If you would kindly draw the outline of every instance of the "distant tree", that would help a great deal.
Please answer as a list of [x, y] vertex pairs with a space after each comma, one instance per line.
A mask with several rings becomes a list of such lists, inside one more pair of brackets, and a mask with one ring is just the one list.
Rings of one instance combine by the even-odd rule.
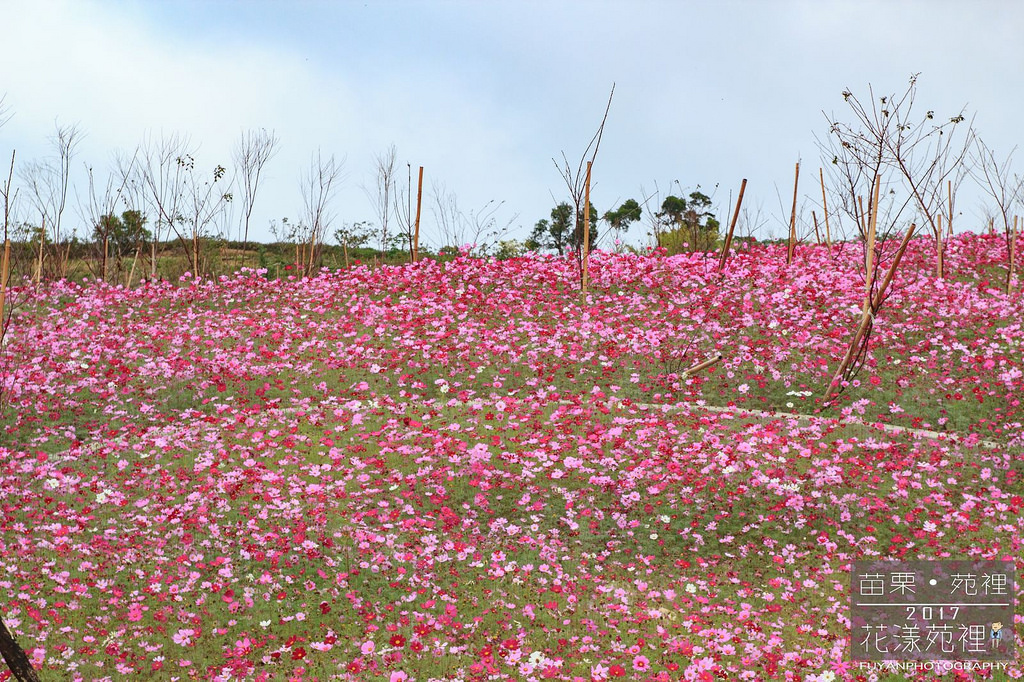
[[509, 240], [500, 240], [494, 254], [496, 259], [503, 260], [520, 257], [526, 253], [527, 249], [526, 245], [522, 242], [515, 239]]
[[973, 175], [983, 190], [991, 196], [995, 203], [996, 213], [986, 223], [994, 227], [997, 216], [1001, 224], [1002, 232], [1006, 241], [1008, 257], [1007, 275], [1004, 287], [1007, 294], [1011, 292], [1014, 275], [1017, 229], [1016, 217], [1011, 218], [1014, 205], [1024, 199], [1024, 179], [1012, 173], [1012, 162], [1015, 149], [1011, 149], [1003, 160], [998, 160], [993, 152], [979, 136], [975, 143]]
[[185, 253], [191, 254], [178, 229], [178, 225], [184, 221], [183, 216], [188, 173], [184, 160], [193, 156], [195, 149], [187, 135], [173, 134], [156, 139], [147, 136], [140, 146], [139, 160], [137, 171], [124, 170], [133, 174], [133, 184], [137, 185], [137, 193], [146, 200], [151, 215], [155, 215], [151, 245], [151, 264], [150, 278], [155, 280], [158, 275], [157, 246], [171, 230], [177, 235]]
[[710, 198], [698, 190], [691, 193], [688, 198], [671, 195], [665, 198], [657, 215], [662, 224], [669, 228], [661, 237], [661, 244], [669, 249], [670, 253], [705, 251], [713, 249], [718, 238], [719, 222], [710, 210], [712, 202]]
[[[77, 147], [84, 135], [76, 125], [57, 125], [55, 134], [51, 139], [56, 154], [54, 158], [26, 165], [21, 173], [32, 201], [49, 233], [44, 232], [41, 237], [49, 240], [55, 251], [55, 265], [51, 274], [61, 279], [67, 275], [68, 250], [61, 247], [70, 241], [63, 232], [62, 221], [71, 185], [70, 179], [71, 165]], [[38, 277], [41, 277], [44, 251], [40, 241]]]
[[146, 218], [139, 210], [126, 210], [119, 216], [112, 214], [102, 215], [94, 227], [92, 237], [101, 250], [106, 242], [105, 254], [116, 261], [119, 270], [121, 260], [126, 256], [134, 252], [138, 252], [143, 244], [150, 239], [151, 235], [145, 227]]
[[238, 178], [238, 189], [241, 200], [241, 216], [240, 220], [243, 236], [242, 255], [243, 260], [248, 240], [251, 216], [256, 195], [260, 185], [264, 166], [277, 152], [279, 139], [274, 132], [261, 129], [244, 131], [232, 151], [232, 158]]
[[[584, 214], [581, 209], [575, 217], [573, 230], [569, 236], [568, 243], [573, 250], [578, 253], [582, 251], [584, 238]], [[597, 230], [598, 212], [591, 201], [589, 209], [590, 220], [589, 237], [589, 250], [593, 250], [598, 238], [598, 228]]]
[[364, 221], [352, 223], [344, 223], [341, 227], [336, 229], [333, 234], [334, 238], [338, 244], [352, 249], [361, 248], [370, 241], [374, 227], [371, 223]]
[[570, 238], [574, 229], [573, 208], [569, 203], [561, 202], [552, 209], [550, 219], [542, 219], [536, 223], [532, 232], [526, 243], [527, 247], [532, 250], [551, 249], [557, 252], [559, 256], [565, 255], [566, 248], [570, 245]]
[[623, 232], [628, 231], [630, 224], [639, 221], [642, 216], [642, 210], [640, 204], [634, 199], [628, 199], [621, 204], [617, 209], [607, 211], [602, 218], [615, 230]]
[[303, 217], [308, 232], [300, 236], [304, 243], [308, 243], [309, 249], [304, 265], [310, 270], [315, 265], [322, 248], [324, 239], [334, 218], [331, 206], [343, 179], [344, 159], [337, 161], [333, 154], [324, 160], [319, 150], [311, 158], [309, 169], [302, 175], [301, 184], [304, 210]]
[[[578, 164], [574, 169], [563, 150], [561, 163], [553, 159], [553, 162], [566, 185], [571, 199], [573, 212], [576, 217], [572, 240], [579, 269], [581, 289], [585, 287], [583, 243], [583, 214], [588, 190], [588, 179], [592, 174], [592, 167], [598, 152], [614, 94], [615, 86], [613, 82], [604, 114], [594, 135], [581, 156]], [[594, 244], [597, 235], [591, 235], [589, 243]], [[598, 214], [591, 214], [591, 221], [596, 222]]]
[[397, 208], [397, 190], [396, 186], [398, 167], [396, 146], [392, 144], [387, 150], [376, 157], [376, 164], [375, 185], [372, 189], [364, 187], [364, 191], [371, 202], [378, 221], [378, 226], [380, 230], [380, 251], [383, 259], [389, 246], [389, 228], [392, 217]]

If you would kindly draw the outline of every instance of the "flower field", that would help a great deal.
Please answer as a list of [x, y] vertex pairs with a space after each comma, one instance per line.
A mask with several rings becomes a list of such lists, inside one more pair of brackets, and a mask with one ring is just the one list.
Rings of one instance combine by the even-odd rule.
[[[946, 281], [933, 278], [931, 243], [914, 240], [875, 328], [866, 364], [835, 405], [825, 405], [824, 391], [859, 320], [864, 285], [855, 245], [804, 248], [787, 268], [784, 247], [754, 246], [735, 252], [721, 274], [714, 257], [593, 255], [590, 291], [582, 295], [572, 262], [541, 256], [499, 261], [470, 258], [275, 280], [249, 270], [230, 278], [124, 288], [61, 282], [30, 292], [0, 353], [5, 408], [0, 436], [0, 611], [43, 679], [448, 680], [890, 680], [850, 663], [850, 561], [869, 558], [1006, 558], [1024, 572], [1024, 296], [999, 289], [1007, 249], [1003, 239], [965, 234], [948, 242]], [[1020, 679], [1019, 662], [1001, 673], [945, 671], [939, 679]], [[690, 377], [682, 371], [719, 353], [723, 361]]]

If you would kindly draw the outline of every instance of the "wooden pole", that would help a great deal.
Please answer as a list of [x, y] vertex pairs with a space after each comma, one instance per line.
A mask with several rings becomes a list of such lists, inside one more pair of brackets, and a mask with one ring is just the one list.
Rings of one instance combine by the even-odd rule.
[[688, 376], [708, 368], [720, 362], [723, 358], [723, 357], [720, 353], [714, 357], [704, 361], [688, 369], [684, 370], [683, 375]]
[[821, 168], [819, 168], [819, 174], [821, 185], [823, 201], [824, 220], [825, 224], [826, 243], [831, 255], [831, 242], [828, 210], [827, 205], [827, 201], [823, 176], [823, 172]]
[[726, 262], [730, 249], [733, 238], [735, 227], [737, 223], [741, 205], [744, 196], [747, 179], [745, 178], [742, 180], [737, 202], [726, 238], [723, 247], [719, 263], [719, 270], [722, 270]]
[[821, 244], [821, 239], [818, 220], [817, 221], [816, 212], [812, 209], [812, 218], [814, 225], [815, 232], [816, 244], [820, 246]]
[[423, 166], [419, 166], [417, 200], [414, 237], [413, 258], [414, 263], [418, 261], [420, 225], [423, 178]]
[[141, 242], [137, 247], [137, 248], [128, 277], [126, 284], [127, 287], [130, 287], [141, 251], [142, 247]]
[[797, 204], [799, 172], [799, 163], [797, 161], [795, 169], [794, 189], [791, 213], [790, 229], [789, 242], [787, 254], [787, 264], [791, 264], [793, 260], [795, 252], [796, 232], [796, 217], [795, 213]]
[[[912, 224], [897, 250], [893, 260], [875, 296], [871, 299], [870, 294], [871, 280], [868, 281], [868, 297], [865, 301], [865, 312], [843, 359], [832, 379], [827, 390], [826, 399], [830, 399], [833, 394], [833, 389], [840, 381], [856, 356], [862, 340], [867, 332], [873, 318], [883, 303], [885, 294], [892, 281], [916, 228], [916, 224]], [[873, 230], [871, 235], [873, 243]]]
[[1005, 289], [1008, 295], [1012, 289], [1012, 281], [1015, 274], [1016, 246], [1018, 226], [1018, 217], [1014, 215], [1012, 232], [1009, 246], [1009, 259], [1007, 279]]
[[948, 236], [953, 237], [953, 195], [951, 181], [947, 181], [948, 207], [949, 207], [948, 222]]
[[39, 677], [32, 667], [31, 662], [27, 655], [11, 634], [0, 618], [0, 652], [11, 673], [18, 682], [39, 682]]
[[588, 283], [589, 240], [590, 232], [590, 217], [589, 213], [590, 203], [590, 196], [591, 174], [592, 162], [588, 161], [585, 183], [584, 225], [582, 265], [582, 291], [587, 291]]
[[940, 280], [944, 275], [944, 254], [943, 231], [943, 215], [937, 212], [936, 219], [936, 227], [935, 231], [936, 243], [936, 275]]
[[34, 279], [37, 286], [41, 280], [43, 257], [43, 252], [45, 237], [45, 217], [43, 217], [41, 222], [39, 246], [38, 253], [38, 257]]
[[343, 242], [343, 251], [344, 255], [345, 267], [347, 270], [349, 267], [349, 259], [347, 245], [347, 240]]
[[9, 275], [10, 251], [10, 239], [5, 239], [4, 249], [2, 259], [2, 263], [0, 263], [0, 338], [4, 337], [5, 327], [5, 307], [6, 291]]

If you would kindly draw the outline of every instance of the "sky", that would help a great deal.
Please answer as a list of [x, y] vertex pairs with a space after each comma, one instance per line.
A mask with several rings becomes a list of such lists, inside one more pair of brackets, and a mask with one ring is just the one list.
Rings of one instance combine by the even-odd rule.
[[[711, 196], [723, 221], [744, 177], [748, 225], [760, 224], [758, 236], [782, 235], [787, 228], [795, 162], [801, 161], [800, 204], [809, 212], [820, 200], [818, 139], [828, 136], [827, 114], [848, 120], [841, 92], [904, 92], [910, 75], [918, 73], [918, 107], [951, 117], [965, 108], [985, 142], [1003, 157], [1019, 143], [1024, 43], [1016, 32], [1024, 23], [1024, 2], [1002, 1], [891, 0], [549, 1], [320, 1], [0, 0], [0, 92], [10, 119], [0, 130], [0, 159], [16, 151], [15, 187], [24, 166], [52, 157], [55, 126], [73, 124], [84, 134], [73, 163], [74, 192], [65, 220], [83, 233], [89, 166], [102, 187], [118, 152], [131, 155], [142, 140], [188, 134], [200, 170], [231, 165], [231, 150], [244, 129], [271, 129], [280, 139], [278, 152], [266, 167], [253, 212], [250, 237], [269, 242], [271, 220], [302, 219], [301, 175], [315, 152], [344, 162], [343, 182], [333, 202], [334, 225], [376, 220], [372, 201], [377, 157], [394, 144], [403, 187], [424, 166], [423, 242], [440, 245], [434, 196], [442, 186], [465, 213], [491, 212], [510, 238], [521, 239], [568, 194], [553, 160], [564, 154], [576, 165], [598, 127], [613, 84], [614, 96], [593, 172], [592, 201], [601, 214], [626, 199], [701, 191]], [[985, 209], [981, 197], [969, 190], [958, 199], [958, 227], [979, 229]], [[238, 236], [240, 211], [236, 200], [224, 225], [228, 237]], [[19, 194], [20, 218], [35, 219], [25, 188]], [[645, 243], [643, 225], [629, 232], [630, 242]]]

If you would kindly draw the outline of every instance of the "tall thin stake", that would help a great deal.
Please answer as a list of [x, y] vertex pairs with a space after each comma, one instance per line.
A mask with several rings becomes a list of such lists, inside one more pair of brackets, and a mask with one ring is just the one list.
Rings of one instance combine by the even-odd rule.
[[826, 242], [830, 254], [831, 256], [831, 243], [828, 208], [822, 169], [819, 167], [819, 174], [821, 185], [823, 201], [824, 220], [825, 224]]
[[953, 237], [953, 198], [952, 185], [951, 181], [947, 181], [948, 207], [949, 207], [948, 222], [948, 236]]
[[729, 253], [743, 198], [747, 181], [746, 177], [741, 181], [741, 186], [733, 215], [727, 235], [725, 240], [720, 258], [718, 270], [722, 270], [726, 262]]
[[1015, 273], [1016, 247], [1018, 228], [1018, 217], [1014, 215], [1013, 224], [1013, 229], [1009, 246], [1009, 265], [1006, 284], [1006, 293], [1009, 294], [1012, 289], [1012, 284]]
[[796, 211], [798, 192], [799, 168], [800, 164], [797, 161], [795, 171], [794, 189], [791, 215], [789, 241], [787, 256], [787, 264], [791, 264], [793, 260], [795, 252], [796, 232]]
[[6, 290], [9, 277], [10, 247], [10, 239], [5, 239], [2, 261], [0, 265], [0, 338], [3, 337], [6, 331], [5, 308]]
[[419, 257], [419, 245], [420, 223], [423, 180], [423, 174], [424, 168], [420, 165], [418, 176], [418, 184], [414, 239], [413, 256], [413, 263], [417, 262]]
[[41, 222], [39, 246], [38, 253], [38, 257], [34, 280], [37, 285], [40, 283], [42, 274], [43, 252], [45, 237], [45, 217], [43, 217]]
[[820, 246], [821, 244], [821, 239], [818, 220], [817, 221], [816, 212], [812, 210], [812, 219], [814, 224], [816, 244]]
[[585, 182], [584, 215], [583, 251], [582, 262], [582, 291], [586, 292], [588, 285], [588, 273], [590, 226], [590, 216], [589, 212], [590, 204], [590, 192], [592, 161], [588, 161]]

